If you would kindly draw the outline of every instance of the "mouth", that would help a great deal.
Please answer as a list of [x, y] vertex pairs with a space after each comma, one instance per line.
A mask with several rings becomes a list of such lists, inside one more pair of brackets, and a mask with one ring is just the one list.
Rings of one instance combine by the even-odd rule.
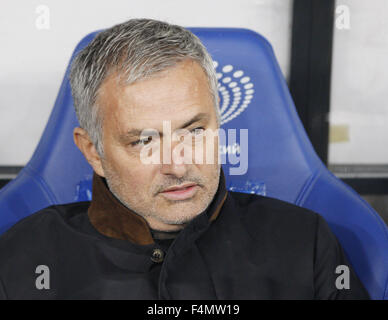
[[182, 185], [178, 186], [174, 186], [166, 189], [160, 193], [161, 195], [170, 200], [185, 200], [190, 198], [194, 196], [196, 193], [199, 187], [197, 184], [193, 183], [189, 183]]

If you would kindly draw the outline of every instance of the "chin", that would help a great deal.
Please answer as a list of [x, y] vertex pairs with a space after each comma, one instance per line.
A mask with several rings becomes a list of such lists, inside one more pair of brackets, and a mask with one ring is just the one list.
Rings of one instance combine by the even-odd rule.
[[175, 225], [186, 224], [190, 222], [192, 220], [197, 216], [203, 212], [203, 211], [204, 210], [200, 211], [197, 210], [193, 212], [187, 213], [187, 211], [182, 214], [182, 210], [178, 210], [175, 214], [170, 211], [168, 215], [164, 215], [160, 220], [167, 224]]

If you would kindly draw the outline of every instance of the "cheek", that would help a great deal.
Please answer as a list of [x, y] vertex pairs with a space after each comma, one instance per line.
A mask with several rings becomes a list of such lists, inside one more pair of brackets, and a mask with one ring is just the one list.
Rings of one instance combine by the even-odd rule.
[[118, 164], [118, 169], [117, 171], [120, 176], [120, 179], [125, 181], [129, 185], [138, 189], [149, 184], [150, 181], [152, 181], [152, 173], [153, 171], [150, 165], [145, 165], [140, 162], [127, 160], [128, 161], [123, 161]]
[[127, 188], [132, 190], [141, 197], [147, 194], [151, 184], [152, 183], [155, 170], [154, 166], [150, 165], [144, 164], [137, 160], [135, 161], [130, 157], [123, 157], [118, 161], [116, 163], [116, 171], [118, 175], [120, 180], [125, 184]]
[[104, 142], [104, 153], [106, 162], [109, 162], [110, 166], [118, 172], [124, 172], [133, 167], [139, 162], [139, 157], [137, 152], [131, 151], [131, 147], [120, 144], [112, 139], [106, 139]]
[[116, 145], [112, 142], [105, 150], [105, 164], [115, 175], [121, 182], [128, 186], [132, 186], [132, 188], [140, 189], [144, 186], [149, 185], [153, 181], [153, 177], [157, 169], [157, 165], [145, 164], [141, 161], [139, 151], [136, 149], [129, 146]]
[[195, 160], [197, 164], [204, 164], [209, 166], [218, 164], [219, 162], [219, 148], [218, 137], [216, 136], [212, 136], [211, 134], [203, 137], [203, 140], [200, 142], [195, 144], [194, 152], [195, 156]]

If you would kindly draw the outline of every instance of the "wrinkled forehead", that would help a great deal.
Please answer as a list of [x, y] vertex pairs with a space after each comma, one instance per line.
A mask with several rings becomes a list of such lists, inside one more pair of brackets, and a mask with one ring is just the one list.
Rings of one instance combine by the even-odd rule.
[[99, 91], [98, 104], [104, 120], [104, 127], [111, 126], [116, 130], [127, 130], [134, 126], [148, 128], [156, 128], [161, 127], [163, 121], [171, 121], [172, 125], [184, 122], [193, 117], [198, 113], [207, 113], [209, 118], [215, 116], [215, 111], [213, 98], [209, 89], [208, 80], [205, 73], [202, 68], [197, 62], [191, 61], [186, 61], [180, 63], [173, 67], [156, 74], [149, 78], [137, 81], [129, 85], [120, 85], [117, 79], [117, 75], [114, 74], [107, 78], [101, 86]]

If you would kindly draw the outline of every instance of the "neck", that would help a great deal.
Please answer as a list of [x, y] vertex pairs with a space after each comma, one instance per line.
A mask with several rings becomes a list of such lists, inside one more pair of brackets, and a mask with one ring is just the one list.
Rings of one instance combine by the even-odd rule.
[[[89, 219], [93, 226], [101, 233], [108, 237], [130, 241], [142, 245], [154, 244], [154, 240], [150, 226], [158, 233], [164, 228], [163, 226], [150, 224], [145, 218], [123, 205], [113, 194], [107, 186], [103, 178], [94, 173], [93, 181], [92, 200], [88, 212]], [[210, 222], [216, 219], [226, 198], [227, 194], [224, 177], [221, 170], [219, 187], [215, 196], [205, 212]], [[186, 226], [186, 224], [174, 225], [161, 232], [169, 233], [178, 232]]]

